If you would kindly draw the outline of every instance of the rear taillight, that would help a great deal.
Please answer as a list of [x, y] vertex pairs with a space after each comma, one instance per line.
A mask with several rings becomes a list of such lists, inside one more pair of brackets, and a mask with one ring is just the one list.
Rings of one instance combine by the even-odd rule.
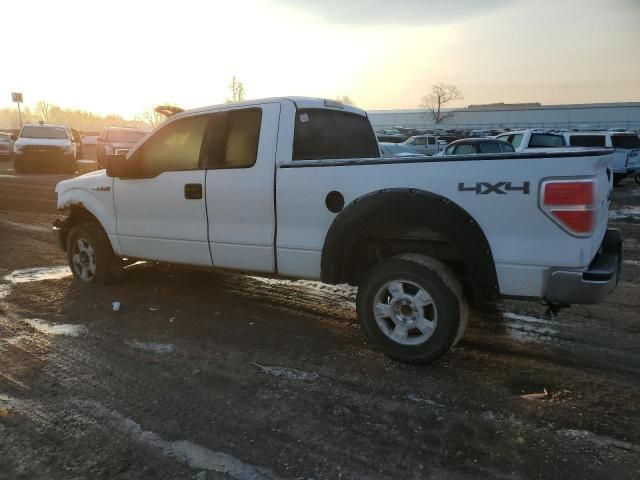
[[579, 236], [589, 236], [593, 231], [596, 219], [595, 200], [595, 180], [550, 180], [543, 183], [541, 194], [541, 208], [554, 222], [571, 234]]

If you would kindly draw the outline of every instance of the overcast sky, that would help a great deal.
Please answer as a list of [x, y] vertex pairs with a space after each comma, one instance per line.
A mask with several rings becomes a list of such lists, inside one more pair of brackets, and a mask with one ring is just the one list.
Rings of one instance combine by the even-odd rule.
[[42, 99], [63, 106], [132, 117], [155, 103], [172, 102], [188, 108], [221, 102], [228, 96], [227, 86], [234, 73], [245, 83], [248, 98], [287, 95], [329, 96], [349, 95], [364, 109], [415, 108], [432, 83], [455, 83], [465, 94], [459, 105], [499, 102], [579, 103], [584, 102], [640, 101], [640, 0], [344, 0], [122, 1], [23, 0], [11, 4], [10, 15], [3, 16], [0, 40], [5, 54], [0, 69], [0, 106], [10, 106], [10, 91], [22, 91], [28, 105]]

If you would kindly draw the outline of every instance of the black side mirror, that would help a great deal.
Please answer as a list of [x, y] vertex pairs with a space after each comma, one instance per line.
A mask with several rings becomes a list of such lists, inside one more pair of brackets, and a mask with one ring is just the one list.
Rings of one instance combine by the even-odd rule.
[[126, 155], [122, 154], [107, 155], [106, 159], [106, 172], [108, 177], [115, 177], [122, 178], [131, 177], [135, 176], [131, 164], [127, 160]]
[[12, 141], [16, 141], [17, 139], [17, 135], [15, 134], [11, 134], [10, 137]]

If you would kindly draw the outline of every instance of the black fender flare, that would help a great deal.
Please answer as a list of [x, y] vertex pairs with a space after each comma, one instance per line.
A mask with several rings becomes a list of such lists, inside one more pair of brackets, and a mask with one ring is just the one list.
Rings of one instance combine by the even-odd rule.
[[426, 191], [414, 189], [384, 189], [367, 194], [358, 198], [345, 207], [334, 219], [326, 235], [321, 258], [321, 280], [326, 283], [340, 283], [346, 280], [344, 276], [348, 254], [355, 245], [364, 238], [374, 225], [384, 221], [401, 235], [403, 228], [409, 229], [424, 226], [441, 234], [459, 254], [471, 277], [474, 295], [479, 300], [492, 300], [498, 297], [499, 291], [495, 265], [489, 243], [482, 229], [471, 215], [461, 207], [445, 197]]

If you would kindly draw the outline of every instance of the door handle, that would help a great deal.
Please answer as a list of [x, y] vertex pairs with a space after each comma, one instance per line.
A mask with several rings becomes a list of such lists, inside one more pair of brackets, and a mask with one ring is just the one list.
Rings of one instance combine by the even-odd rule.
[[184, 195], [186, 199], [202, 199], [202, 184], [192, 183], [190, 184], [185, 184], [184, 189]]

